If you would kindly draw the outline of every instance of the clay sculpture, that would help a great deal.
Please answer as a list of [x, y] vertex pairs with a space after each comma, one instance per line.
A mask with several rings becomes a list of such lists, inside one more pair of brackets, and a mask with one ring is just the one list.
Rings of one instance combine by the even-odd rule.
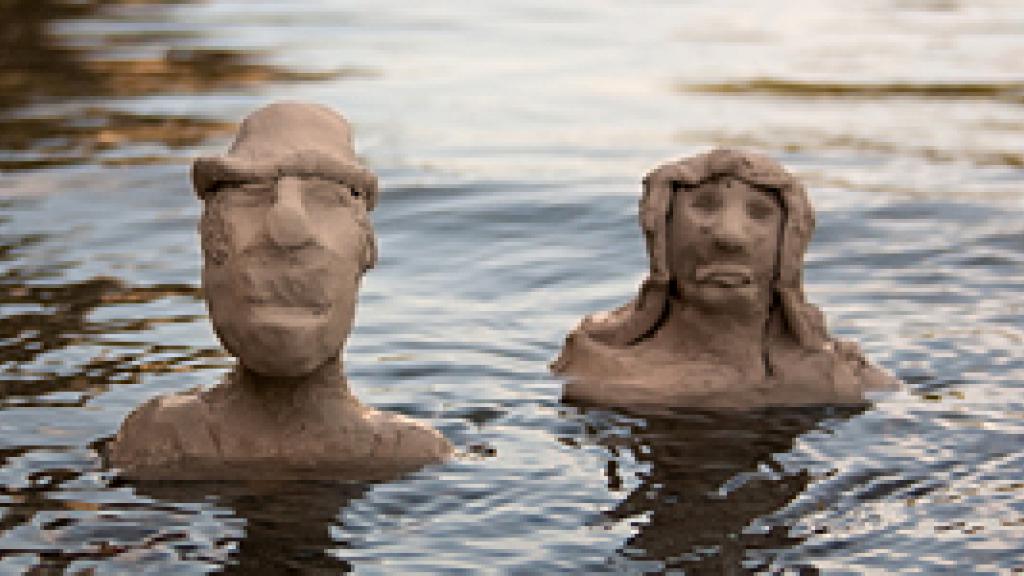
[[865, 390], [896, 388], [897, 380], [867, 361], [856, 344], [830, 337], [821, 310], [805, 300], [802, 280], [803, 257], [814, 228], [814, 214], [803, 186], [778, 163], [762, 155], [720, 148], [708, 153], [662, 165], [646, 175], [639, 209], [651, 269], [634, 299], [618, 309], [586, 317], [570, 335], [552, 369], [567, 378], [564, 393], [566, 400], [599, 405], [728, 408], [862, 403]]
[[153, 398], [128, 416], [108, 450], [109, 461], [127, 476], [142, 479], [348, 478], [366, 480], [390, 477], [445, 459], [452, 446], [433, 428], [403, 416], [376, 410], [359, 402], [348, 388], [339, 355], [352, 327], [360, 278], [376, 261], [375, 237], [368, 214], [377, 202], [377, 177], [355, 159], [348, 123], [342, 116], [321, 105], [281, 102], [259, 109], [245, 119], [227, 156], [195, 159], [192, 174], [194, 189], [205, 205], [199, 226], [204, 263], [201, 280], [213, 327], [224, 346], [239, 362], [217, 387]]

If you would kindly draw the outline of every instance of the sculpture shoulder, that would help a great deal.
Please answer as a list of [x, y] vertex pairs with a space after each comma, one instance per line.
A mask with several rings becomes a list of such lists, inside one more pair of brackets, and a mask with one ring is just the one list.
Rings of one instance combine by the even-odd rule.
[[373, 409], [338, 391], [316, 395], [316, 411], [288, 412], [286, 407], [268, 410], [254, 408], [234, 395], [229, 387], [223, 384], [207, 390], [162, 396], [148, 401], [130, 414], [107, 451], [108, 461], [129, 477], [144, 479], [234, 479], [256, 476], [266, 478], [342, 478], [363, 479], [393, 477], [427, 464], [443, 461], [452, 451], [452, 447], [439, 432], [410, 418]]
[[679, 357], [641, 344], [623, 347], [605, 344], [591, 337], [585, 329], [577, 328], [567, 339], [560, 356], [552, 365], [553, 371], [566, 378], [564, 396], [565, 400], [606, 405], [664, 405], [698, 407], [796, 406], [822, 404], [862, 404], [865, 391], [897, 389], [899, 384], [895, 378], [869, 362], [855, 343], [833, 340], [822, 350], [808, 350], [791, 341], [778, 342], [772, 346], [773, 374], [765, 386], [752, 386], [746, 376], [735, 368], [700, 359]]
[[740, 395], [733, 393], [738, 389], [733, 383], [742, 379], [742, 374], [730, 367], [705, 361], [681, 358], [657, 347], [640, 344], [621, 346], [606, 344], [593, 338], [584, 330], [576, 330], [569, 336], [559, 358], [552, 365], [552, 371], [566, 379], [562, 396], [566, 401], [605, 406], [662, 406], [715, 407], [749, 403], [746, 392]]
[[856, 343], [839, 340], [830, 340], [819, 350], [809, 350], [792, 343], [776, 343], [771, 350], [775, 395], [780, 404], [862, 404], [865, 400], [865, 392], [880, 390], [896, 390], [900, 383], [892, 376], [868, 361]]
[[185, 457], [218, 453], [216, 441], [209, 427], [209, 411], [202, 397], [203, 391], [194, 390], [153, 398], [134, 410], [125, 420], [116, 437], [108, 448], [108, 454], [111, 464], [126, 470], [166, 466]]
[[616, 348], [601, 342], [592, 337], [586, 328], [586, 319], [583, 324], [574, 329], [566, 338], [564, 345], [557, 359], [551, 363], [550, 368], [554, 373], [568, 377], [580, 377], [590, 374], [602, 374], [608, 376], [614, 376], [623, 373], [625, 363], [622, 353]]
[[393, 459], [397, 461], [421, 461], [425, 463], [441, 461], [453, 451], [452, 445], [439, 431], [423, 423], [403, 415], [377, 410], [373, 408], [366, 408], [362, 417], [373, 437], [374, 457], [382, 459]]
[[842, 393], [855, 388], [857, 395], [862, 397], [864, 392], [871, 391], [890, 391], [899, 389], [901, 383], [893, 375], [873, 364], [869, 361], [855, 342], [840, 340], [835, 340], [830, 343], [831, 352], [834, 356], [836, 364], [835, 377], [835, 385], [838, 392]]

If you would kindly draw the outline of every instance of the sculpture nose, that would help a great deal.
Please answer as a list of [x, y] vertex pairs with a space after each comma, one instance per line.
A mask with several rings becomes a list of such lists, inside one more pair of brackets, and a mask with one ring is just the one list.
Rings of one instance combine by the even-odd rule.
[[715, 244], [720, 250], [731, 252], [737, 252], [746, 248], [749, 240], [749, 232], [747, 228], [745, 214], [736, 208], [723, 211], [714, 226], [712, 231]]
[[314, 238], [309, 219], [302, 201], [301, 181], [297, 178], [291, 177], [283, 177], [278, 180], [276, 184], [274, 203], [266, 215], [266, 227], [269, 238], [277, 246], [281, 248], [297, 248], [313, 242]]

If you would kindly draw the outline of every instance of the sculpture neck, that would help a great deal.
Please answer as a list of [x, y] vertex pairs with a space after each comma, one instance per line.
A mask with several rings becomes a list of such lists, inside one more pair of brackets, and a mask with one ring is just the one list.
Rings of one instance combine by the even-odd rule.
[[668, 316], [661, 331], [666, 346], [690, 359], [708, 360], [738, 369], [749, 375], [752, 380], [761, 381], [767, 376], [765, 362], [766, 329], [768, 317], [767, 310], [750, 311], [742, 314], [726, 311], [713, 311], [685, 305], [678, 298], [670, 298]]
[[265, 375], [254, 372], [239, 362], [229, 377], [232, 389], [237, 393], [268, 405], [287, 406], [299, 406], [308, 401], [315, 401], [323, 396], [323, 392], [349, 397], [350, 393], [344, 376], [340, 357], [334, 357], [309, 374], [294, 377]]

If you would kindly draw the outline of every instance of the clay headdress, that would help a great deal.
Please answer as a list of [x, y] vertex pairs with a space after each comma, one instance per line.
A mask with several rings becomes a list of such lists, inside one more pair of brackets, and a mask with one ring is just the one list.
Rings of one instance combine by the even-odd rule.
[[252, 113], [243, 121], [233, 144], [225, 156], [196, 158], [193, 165], [192, 180], [196, 193], [202, 198], [222, 184], [290, 176], [327, 178], [348, 185], [365, 198], [367, 210], [372, 210], [377, 200], [377, 180], [375, 175], [359, 163], [354, 154], [351, 133], [348, 123], [340, 114], [323, 105], [297, 102], [279, 102], [265, 106]]
[[640, 287], [638, 295], [624, 306], [612, 311], [591, 316], [584, 320], [578, 329], [594, 339], [613, 346], [625, 346], [635, 343], [654, 331], [664, 315], [668, 300], [671, 280], [667, 260], [667, 226], [674, 191], [682, 187], [693, 187], [719, 176], [731, 176], [756, 187], [774, 190], [781, 202], [785, 217], [779, 250], [776, 291], [785, 331], [803, 347], [820, 351], [829, 340], [823, 316], [819, 309], [805, 301], [802, 284], [802, 261], [814, 228], [814, 215], [803, 186], [778, 163], [761, 155], [727, 149], [717, 149], [707, 153], [661, 165], [645, 175], [640, 203], [640, 222], [645, 238], [650, 264], [649, 274]]

